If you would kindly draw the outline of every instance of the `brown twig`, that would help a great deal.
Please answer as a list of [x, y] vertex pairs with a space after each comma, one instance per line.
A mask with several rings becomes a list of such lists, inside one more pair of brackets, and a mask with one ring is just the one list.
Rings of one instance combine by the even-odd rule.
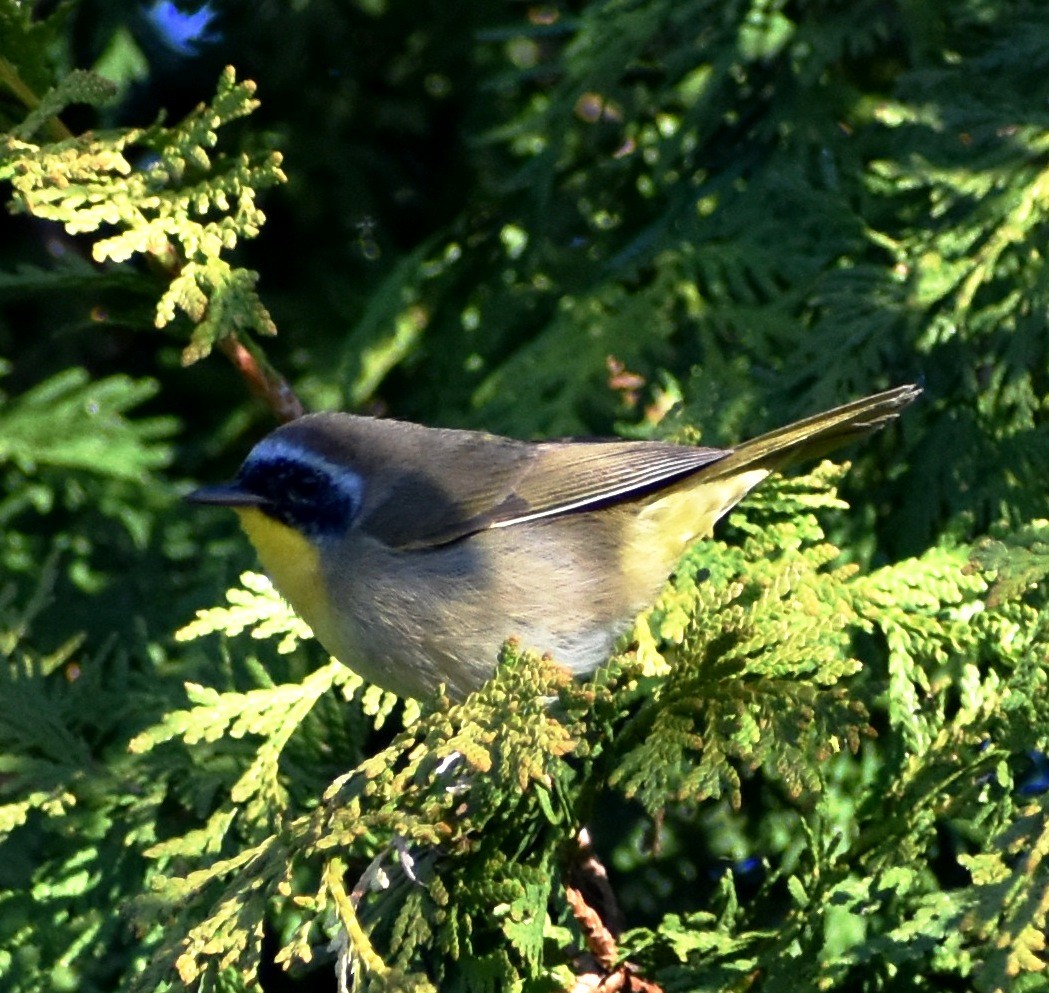
[[[571, 875], [580, 882], [580, 886], [565, 885], [566, 899], [583, 934], [587, 949], [598, 971], [587, 971], [577, 976], [571, 993], [663, 993], [661, 987], [637, 974], [636, 967], [626, 962], [619, 962], [620, 955], [616, 936], [622, 929], [622, 916], [604, 866], [590, 846], [589, 834], [584, 827], [577, 836], [578, 860], [571, 868]], [[589, 903], [583, 892], [583, 886], [593, 894], [591, 899], [598, 901], [603, 913]]]
[[229, 359], [245, 380], [252, 393], [264, 401], [274, 413], [278, 420], [284, 423], [302, 416], [305, 411], [302, 403], [287, 380], [268, 362], [263, 354], [249, 342], [245, 342], [234, 336], [228, 336], [219, 341], [218, 347]]
[[618, 958], [618, 948], [615, 938], [606, 926], [597, 911], [588, 905], [580, 890], [568, 885], [565, 890], [567, 901], [583, 933], [587, 948], [599, 967], [608, 972], [614, 969]]
[[587, 947], [599, 971], [586, 971], [576, 976], [574, 985], [568, 993], [664, 993], [661, 987], [637, 974], [636, 968], [629, 963], [616, 964], [619, 956], [617, 942], [596, 911], [588, 905], [579, 890], [566, 886], [566, 896], [573, 913], [583, 932]]
[[575, 838], [576, 849], [572, 856], [569, 868], [569, 884], [579, 891], [582, 899], [592, 906], [613, 937], [621, 933], [624, 927], [624, 919], [605, 867], [592, 847], [589, 831], [585, 827], [580, 829]]

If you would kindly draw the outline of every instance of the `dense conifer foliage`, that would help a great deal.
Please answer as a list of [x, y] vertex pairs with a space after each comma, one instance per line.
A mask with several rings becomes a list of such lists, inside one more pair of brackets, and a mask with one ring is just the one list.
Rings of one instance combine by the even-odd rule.
[[[1049, 20], [1037, 2], [652, 0], [456, 5], [388, 0], [277, 3], [0, 0], [0, 331], [0, 987], [13, 993], [199, 990], [1033, 990], [1046, 988], [1049, 575], [1048, 272]], [[465, 700], [397, 700], [328, 658], [266, 582], [232, 520], [179, 502], [193, 481], [222, 479], [260, 435], [303, 409], [344, 409], [534, 437], [596, 433], [722, 444], [872, 391], [914, 380], [926, 393], [898, 422], [840, 457], [762, 486], [686, 557], [663, 593], [592, 681], [575, 682], [529, 645], [507, 643], [496, 678]]]

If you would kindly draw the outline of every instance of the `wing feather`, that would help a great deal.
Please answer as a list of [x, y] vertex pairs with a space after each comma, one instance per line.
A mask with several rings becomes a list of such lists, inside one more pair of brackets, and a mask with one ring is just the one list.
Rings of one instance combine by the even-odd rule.
[[685, 477], [729, 455], [732, 450], [695, 447], [653, 442], [570, 442], [536, 444], [536, 456], [508, 498], [485, 515], [485, 527], [502, 527], [550, 516], [582, 510], [620, 500], [633, 499]]

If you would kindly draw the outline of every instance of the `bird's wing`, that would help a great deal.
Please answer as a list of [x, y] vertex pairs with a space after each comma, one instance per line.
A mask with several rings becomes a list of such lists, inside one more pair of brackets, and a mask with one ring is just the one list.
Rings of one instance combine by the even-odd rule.
[[502, 527], [550, 516], [593, 508], [597, 506], [636, 498], [664, 487], [728, 456], [733, 450], [690, 446], [659, 442], [571, 441], [536, 445], [536, 458], [510, 494], [487, 513], [485, 524], [489, 527]]
[[649, 442], [594, 441], [565, 441], [528, 444], [487, 436], [458, 448], [435, 444], [430, 461], [412, 464], [425, 465], [425, 473], [399, 477], [372, 514], [363, 517], [360, 527], [390, 547], [405, 550], [439, 546], [490, 528], [505, 527], [541, 518], [584, 510], [612, 502], [634, 498], [684, 477], [730, 453], [726, 450]]
[[[346, 418], [369, 489], [358, 527], [394, 549], [421, 549], [445, 544], [486, 529], [509, 526], [643, 496], [697, 473], [712, 482], [757, 470], [776, 471], [800, 459], [815, 458], [866, 435], [890, 421], [922, 392], [917, 386], [904, 386], [853, 402], [794, 423], [730, 449], [683, 446], [660, 442], [598, 441], [565, 441], [531, 444], [490, 435]], [[370, 446], [367, 436], [381, 432], [381, 445]], [[382, 454], [369, 463], [371, 450]]]

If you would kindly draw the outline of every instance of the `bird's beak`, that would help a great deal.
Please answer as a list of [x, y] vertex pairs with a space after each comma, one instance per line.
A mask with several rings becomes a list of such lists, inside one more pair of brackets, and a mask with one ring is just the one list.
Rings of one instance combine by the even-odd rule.
[[268, 501], [264, 497], [246, 490], [235, 481], [228, 483], [202, 487], [187, 494], [184, 498], [187, 502], [205, 505], [213, 505], [233, 507], [258, 506], [266, 505]]

